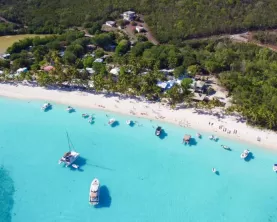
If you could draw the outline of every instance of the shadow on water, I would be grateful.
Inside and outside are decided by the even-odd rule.
[[[129,125],[130,127],[134,127],[135,126],[135,122],[131,121]]]
[[[190,146],[193,146],[197,145],[197,142],[195,138],[191,138],[188,144]],[[185,143],[186,144],[187,146],[187,143]]]
[[[86,165],[87,161],[85,158],[81,157],[78,157],[80,158],[76,158],[78,159],[73,163],[79,166],[79,168],[75,169],[77,168],[75,168],[71,165],[69,166],[71,170],[76,171],[84,172],[82,171],[85,171],[81,168],[85,165]]]
[[[117,121],[116,121],[110,126],[114,128],[115,127],[119,126],[121,124]]]
[[[252,152],[250,152],[246,158],[244,159],[247,163],[248,162],[255,158]]]
[[[100,189],[99,198],[100,196],[99,200],[99,204],[94,207],[98,208],[102,208],[106,207],[107,208],[111,206],[112,199],[110,195],[109,189],[104,185],[105,186],[101,186]]]
[[[51,106],[44,110],[44,112],[47,112],[52,110],[53,109],[52,104]]]
[[[1,166],[0,169],[0,214],[0,221],[3,222],[11,222],[12,220],[11,212],[14,204],[13,196],[15,191],[13,181],[6,170],[5,170],[3,166]]]
[[[217,171],[214,173],[218,176],[220,176],[220,173],[221,172]]]
[[[162,129],[160,136],[160,140],[161,138],[162,140],[166,138],[168,135],[165,131],[165,130]]]

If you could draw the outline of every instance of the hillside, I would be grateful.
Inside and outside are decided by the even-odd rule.
[[[167,42],[178,43],[186,38],[208,36],[212,34],[231,33],[248,29],[252,29],[271,28],[277,26],[277,18],[275,15],[277,11],[277,5],[275,0],[266,0],[262,1],[256,0],[209,0],[181,0],[177,1],[167,0],[135,0],[131,1],[123,0],[108,0],[104,1],[96,0],[17,0],[0,0],[0,15],[11,21],[24,24],[28,26],[29,32],[44,33],[57,33],[66,28],[73,26],[84,26],[89,28],[94,26],[95,22],[102,23],[107,19],[116,19],[125,10],[132,9],[144,15],[146,21],[160,42]]]

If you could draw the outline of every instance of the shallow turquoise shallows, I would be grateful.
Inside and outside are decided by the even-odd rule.
[[[131,117],[139,123],[130,128],[125,122],[130,117],[104,112],[76,108],[76,112],[70,114],[65,111],[66,106],[53,104],[53,109],[43,113],[40,108],[44,101],[22,101],[0,98],[0,222],[7,222],[107,222],[201,222],[210,221],[238,222],[242,221],[253,222],[277,221],[277,174],[273,172],[272,165],[277,162],[276,152],[220,138],[218,142],[208,140],[208,134],[204,134],[202,139],[196,139],[191,146],[182,145],[182,137],[187,133],[195,137],[196,131],[150,120]],[[66,130],[76,150],[82,155],[78,162],[81,170],[74,170],[58,165],[58,160],[68,149]],[[101,182],[100,205],[96,208],[89,205],[88,198],[90,183],[96,176]],[[253,157],[248,161],[241,160],[240,153],[247,148],[252,151]],[[165,128],[166,136],[160,139],[154,135],[157,124]],[[80,115],[86,112],[95,115],[95,123],[91,125]],[[119,126],[111,127],[107,124],[109,117],[115,117],[119,122]],[[229,145],[233,151],[227,151],[221,148],[221,144]],[[219,171],[219,175],[212,173],[213,166]]]

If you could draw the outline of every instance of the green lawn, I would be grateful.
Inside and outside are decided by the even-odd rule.
[[[4,53],[8,47],[12,45],[15,42],[28,37],[34,37],[38,36],[43,37],[46,35],[25,34],[27,35],[20,35],[4,36],[0,36],[0,53]]]

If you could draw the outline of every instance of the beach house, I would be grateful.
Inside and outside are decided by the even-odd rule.
[[[136,13],[133,11],[127,11],[123,13],[123,19],[129,21],[133,21],[136,17]]]

